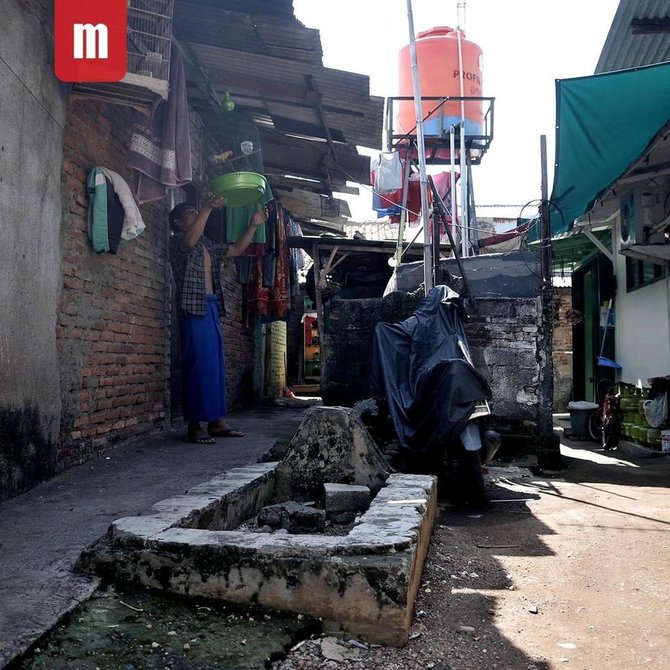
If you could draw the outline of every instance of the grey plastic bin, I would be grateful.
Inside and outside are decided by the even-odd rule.
[[[579,439],[585,439],[590,438],[589,431],[589,419],[591,415],[598,407],[596,403],[585,401],[574,401],[567,404],[570,415],[571,427],[571,437]]]

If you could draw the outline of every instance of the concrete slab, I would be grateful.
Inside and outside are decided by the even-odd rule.
[[[98,579],[73,573],[72,569],[81,551],[104,533],[116,518],[138,516],[157,501],[182,493],[219,473],[254,462],[279,440],[288,442],[304,417],[304,410],[274,407],[264,407],[252,411],[233,413],[229,418],[232,425],[246,434],[244,438],[218,439],[216,445],[196,445],[183,443],[184,428],[117,446],[101,454],[99,458],[72,469],[22,495],[0,503],[0,669],[19,656],[68,612],[92,593],[98,585]]]
[[[184,595],[218,599],[241,604],[253,603],[323,618],[327,630],[341,630],[376,643],[401,646],[407,642],[414,603],[436,512],[436,477],[425,475],[391,474],[349,535],[284,534],[234,530],[211,530],[193,515],[193,507],[205,514],[213,507],[225,508],[234,496],[239,524],[257,512],[268,502],[259,493],[268,489],[268,479],[280,470],[277,463],[266,463],[261,467],[232,470],[227,476],[241,483],[240,489],[212,502],[210,482],[199,486],[201,502],[193,492],[155,505],[153,516],[116,520],[105,537],[82,556],[80,567],[116,581],[129,582]],[[221,511],[233,525],[236,514]],[[188,505],[179,504],[184,497],[190,501]]]

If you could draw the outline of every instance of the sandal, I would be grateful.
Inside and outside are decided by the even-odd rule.
[[[229,428],[224,430],[219,430],[209,431],[209,435],[213,437],[242,437],[245,435],[239,431],[232,428]]]
[[[196,444],[204,445],[215,444],[215,440],[211,436],[204,434],[199,434],[195,435],[187,435],[184,439],[185,442]]]

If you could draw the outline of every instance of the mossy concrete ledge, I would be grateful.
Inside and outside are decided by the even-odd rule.
[[[155,504],[150,515],[118,519],[104,537],[80,556],[79,568],[121,582],[136,583],[179,594],[217,599],[243,604],[253,604],[321,617],[328,632],[354,635],[370,642],[399,646],[407,643],[415,599],[436,513],[436,477],[421,475],[391,474],[351,531],[345,536],[253,532],[233,529],[272,501],[277,463],[264,463],[232,470],[190,490],[185,494]]]

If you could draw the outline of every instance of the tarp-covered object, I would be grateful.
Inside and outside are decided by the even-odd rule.
[[[554,179],[551,200],[551,230],[553,235],[570,230],[575,219],[589,211],[598,197],[639,157],[670,118],[670,62],[638,68],[556,81],[556,153]]]
[[[375,328],[372,377],[377,391],[386,398],[395,430],[401,445],[412,452],[420,453],[436,448],[442,448],[460,434],[478,402],[491,398],[491,390],[486,380],[468,361],[470,355],[461,317],[462,307],[459,295],[444,285],[434,287],[419,305],[414,314],[404,321],[394,324],[379,323]]]

